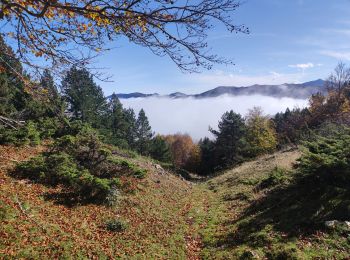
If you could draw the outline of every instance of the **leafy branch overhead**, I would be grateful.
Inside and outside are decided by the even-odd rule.
[[[213,63],[230,63],[230,61],[209,53],[206,40],[208,31],[217,23],[221,23],[230,31],[248,33],[248,29],[242,25],[233,25],[232,14],[241,4],[235,0],[198,0],[194,1],[174,0],[113,0],[109,1],[97,0],[73,0],[69,1],[59,0],[18,0],[12,1],[0,0],[0,23],[3,27],[1,34],[9,40],[14,39],[17,51],[23,62],[40,70],[37,60],[40,57],[52,64],[56,69],[73,64],[77,66],[86,65],[92,57],[96,56],[100,52],[107,49],[104,44],[124,36],[131,42],[148,48],[155,54],[161,56],[168,56],[182,71],[197,71],[199,66],[210,69]]]

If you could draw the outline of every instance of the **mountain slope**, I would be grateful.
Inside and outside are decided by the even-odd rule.
[[[129,93],[131,94],[117,94],[118,97],[123,99],[144,97],[142,98],[153,97],[180,98],[186,98],[190,97],[195,98],[210,98],[217,97],[223,95],[241,96],[244,95],[259,95],[275,97],[279,98],[284,97],[296,98],[305,99],[309,98],[313,94],[319,92],[323,93],[326,91],[325,86],[325,82],[319,78],[318,80],[297,84],[268,85],[254,85],[246,87],[224,86],[220,86],[216,88],[209,90],[199,94],[189,95],[180,92],[176,92],[168,95],[162,96],[155,94]]]
[[[296,149],[274,153],[243,164],[199,184],[190,183],[160,167],[147,159],[140,157],[132,159],[135,164],[149,170],[146,178],[137,182],[125,178],[133,192],[123,194],[117,206],[111,207],[93,204],[69,206],[61,203],[59,199],[60,187],[48,187],[31,181],[15,179],[9,175],[14,163],[25,160],[44,151],[46,147],[20,148],[0,146],[0,237],[0,258],[51,259],[55,258],[136,259],[349,259],[350,246],[346,233],[332,232],[308,222],[310,209],[320,205],[320,197],[309,197],[310,190],[291,186],[289,180],[294,177],[293,164],[301,153]],[[126,229],[119,232],[112,232],[105,228],[109,220],[121,220],[127,223]]]
[[[324,86],[324,82],[321,80],[315,80],[317,81],[308,82],[300,84],[294,84],[272,85],[256,85],[245,87],[219,87],[202,93],[194,96],[197,98],[201,98],[216,97],[222,95],[227,94],[235,96],[248,95],[259,95],[275,97],[282,97],[301,98],[301,99],[310,97],[312,94],[325,91]]]
[[[0,199],[0,258],[12,257],[17,258],[47,259],[62,258],[87,258],[160,259],[198,259],[200,244],[199,238],[194,235],[189,220],[189,211],[193,208],[192,191],[192,185],[178,177],[164,170],[147,160],[135,157],[134,162],[148,169],[148,176],[144,179],[137,182],[131,179],[124,179],[134,191],[122,195],[116,208],[93,204],[81,205],[66,205],[59,202],[61,187],[49,187],[26,180],[18,180],[9,176],[14,163],[25,160],[43,151],[46,147],[26,148],[20,148],[0,146],[0,184],[1,188]],[[106,223],[111,220],[121,220],[127,223],[127,230],[120,232],[113,232],[106,229]]]
[[[323,198],[317,193],[317,187],[313,187],[311,183],[295,182],[296,174],[292,166],[300,156],[300,152],[296,150],[290,150],[260,157],[253,161],[244,163],[213,178],[202,185],[212,191],[215,195],[211,200],[211,205],[207,213],[210,219],[209,224],[201,231],[203,243],[202,255],[204,259],[350,259],[350,247],[347,229],[329,230],[324,223],[314,223],[311,219],[321,210],[331,210],[332,206],[327,197]],[[337,199],[335,203],[340,203]]]

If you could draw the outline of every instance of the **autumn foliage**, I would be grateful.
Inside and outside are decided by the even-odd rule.
[[[272,121],[269,117],[264,115],[261,108],[256,107],[250,110],[249,110],[248,114],[246,118],[247,132],[247,140],[250,146],[251,154],[253,156],[271,152],[275,150],[277,145],[276,132]]]
[[[198,165],[200,161],[200,150],[197,144],[195,144],[190,136],[186,134],[176,134],[174,135],[170,135],[164,136],[165,141],[169,144],[171,153],[172,161],[174,165],[181,168],[185,168],[194,171],[198,170]]]
[[[13,1],[0,1],[0,24],[7,24],[1,34],[16,43],[18,53],[24,63],[38,69],[43,68],[32,60],[42,58],[45,64],[50,63],[55,70],[62,70],[68,65],[84,66],[101,51],[106,50],[106,42],[110,42],[124,36],[134,43],[148,48],[157,55],[168,56],[181,70],[193,70],[199,66],[210,68],[212,63],[228,63],[226,60],[210,54],[206,50],[207,45],[205,41],[208,31],[214,22],[221,22],[230,32],[249,32],[244,26],[233,24],[231,19],[233,13],[240,4],[234,0],[202,0],[194,4],[187,1],[176,0],[172,1],[163,0],[159,1],[119,0],[104,1],[100,0],[73,0],[69,1],[59,0],[17,0]]]

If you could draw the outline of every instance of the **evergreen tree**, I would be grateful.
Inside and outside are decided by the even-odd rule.
[[[125,137],[129,146],[129,148],[134,149],[136,149],[136,131],[137,133],[136,124],[136,116],[134,110],[131,108],[127,108],[129,109],[124,109],[124,117],[126,121],[128,126],[125,135]]]
[[[10,113],[14,110],[14,108],[11,104],[11,99],[12,99],[10,91],[10,87],[8,82],[7,77],[4,73],[0,73],[0,115],[6,115]]]
[[[22,66],[19,60],[15,55],[11,47],[7,46],[0,34],[0,114],[7,116],[16,116],[16,112],[22,111],[26,106],[26,101],[30,95],[24,92],[24,86],[23,81],[20,77],[23,75],[23,71]]]
[[[123,108],[123,107],[116,94],[113,93],[110,99],[109,106],[109,111],[110,129],[112,133],[112,143],[119,146],[123,148],[128,148],[127,134],[129,126],[127,120],[126,122],[125,114]]]
[[[276,130],[278,141],[279,146],[280,146],[298,143],[304,136],[308,134],[309,130],[310,123],[312,123],[312,119],[310,122],[310,110],[307,108],[302,109],[296,108],[291,111],[288,107],[285,112],[277,113],[273,119],[274,126]]]
[[[52,112],[52,116],[62,116],[65,108],[64,103],[60,95],[56,86],[52,75],[49,70],[45,69],[41,77],[40,82],[40,87],[46,92],[47,98],[47,100],[49,103],[48,109]]]
[[[215,148],[215,156],[217,161],[219,165],[222,165],[222,167],[228,167],[242,161],[247,151],[246,133],[247,129],[244,123],[244,120],[240,114],[235,113],[231,110],[230,112],[226,112],[222,117],[218,125],[218,131],[214,130],[210,128],[210,132],[216,137]]]
[[[62,82],[62,90],[65,98],[68,103],[68,108],[74,118],[90,123],[94,128],[99,128],[101,124],[102,118],[107,111],[107,103],[101,88],[95,83],[91,74],[85,69],[79,69],[73,66],[67,73],[65,77]]]
[[[44,70],[43,74],[41,77],[40,82],[40,86],[47,91],[47,93],[48,97],[52,100],[57,98],[58,96],[58,91],[54,81],[53,77],[48,69]]]
[[[207,137],[204,137],[206,138],[200,140],[199,143],[200,148],[201,152],[201,157],[200,170],[199,172],[203,175],[207,175],[213,172],[215,167],[215,162],[214,158],[215,154],[215,143]]]
[[[166,162],[171,162],[171,156],[169,144],[159,135],[157,135],[152,139],[150,147],[150,156],[155,159],[159,161]]]
[[[151,139],[153,135],[149,122],[144,110],[142,109],[141,109],[138,115],[138,117],[136,123],[136,148],[139,153],[143,155],[147,155],[149,154],[150,144]]]

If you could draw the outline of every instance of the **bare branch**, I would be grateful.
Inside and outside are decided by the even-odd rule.
[[[218,22],[225,26],[230,32],[241,33],[250,33],[246,26],[233,24],[232,17],[234,12],[241,4],[235,0],[198,0],[194,1],[184,0],[109,0],[73,0],[69,1],[61,0],[20,0],[14,1],[0,0],[0,24],[7,23],[6,29],[1,34],[9,41],[13,38],[17,43],[17,51],[23,62],[36,70],[47,68],[48,64],[56,70],[64,70],[70,66],[85,66],[90,63],[92,58],[103,51],[108,51],[104,47],[108,41],[114,41],[124,36],[134,43],[148,48],[158,56],[168,56],[181,70],[192,72],[204,68],[210,69],[214,63],[223,63],[228,64],[232,62],[209,53],[207,41],[207,32]],[[38,60],[45,60],[45,66],[38,66]]]

